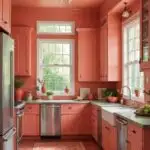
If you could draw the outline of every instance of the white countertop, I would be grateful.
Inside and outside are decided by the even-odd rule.
[[[81,101],[77,100],[33,100],[31,101],[26,101],[27,104],[63,104],[76,103],[84,103],[82,104],[90,103],[90,101],[88,100],[79,100]]]

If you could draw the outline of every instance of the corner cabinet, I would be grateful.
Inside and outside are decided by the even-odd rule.
[[[121,18],[113,14],[109,14],[107,17],[101,20],[100,35],[100,81],[104,82],[111,81],[120,81],[121,79],[121,75],[120,77],[121,72],[121,68],[120,64],[121,60],[121,51],[120,53],[121,45]]]
[[[150,0],[141,0],[141,54],[140,65],[141,71],[144,71],[144,69],[150,69]]]
[[[97,49],[97,29],[95,28],[79,28],[77,29],[78,35],[78,80],[81,81],[90,82],[98,80],[97,77],[97,69],[96,71],[97,61],[96,57]]]
[[[31,68],[31,57],[32,45],[32,41],[33,29],[29,27],[20,27],[16,26],[18,27],[13,27],[12,30],[12,37],[14,38],[15,42],[15,75],[18,76],[30,76],[32,75]]]
[[[11,0],[0,0],[0,28],[4,30],[8,33],[12,32],[11,31]]]

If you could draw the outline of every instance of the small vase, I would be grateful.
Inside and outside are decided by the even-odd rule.
[[[66,85],[66,88],[64,90],[65,94],[67,94],[68,96],[69,92],[69,89]]]
[[[49,95],[48,98],[50,100],[54,99],[53,98],[53,95]]]
[[[16,90],[15,88],[15,99],[16,101],[20,101],[23,100],[23,95],[24,93],[22,89],[21,88],[17,88]]]
[[[135,96],[138,97],[140,96],[140,91],[138,90],[133,91],[135,92]]]
[[[41,89],[42,93],[46,93],[46,89],[45,84],[44,82]]]

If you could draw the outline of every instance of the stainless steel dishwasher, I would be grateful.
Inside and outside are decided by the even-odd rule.
[[[41,137],[49,136],[54,137],[60,137],[61,133],[61,108],[59,104],[41,104],[41,121],[40,119],[41,123]]]
[[[128,123],[127,120],[122,119],[124,118],[117,117],[116,120],[117,134],[118,149],[119,150],[127,150],[127,144],[128,140],[127,139],[127,131],[128,133],[127,128]]]

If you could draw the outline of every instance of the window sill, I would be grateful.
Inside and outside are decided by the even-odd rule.
[[[140,96],[142,97],[132,97],[131,96],[131,100],[143,103],[146,102],[144,100],[144,96]],[[130,100],[130,98],[127,96],[123,96],[124,99],[129,100]]]

